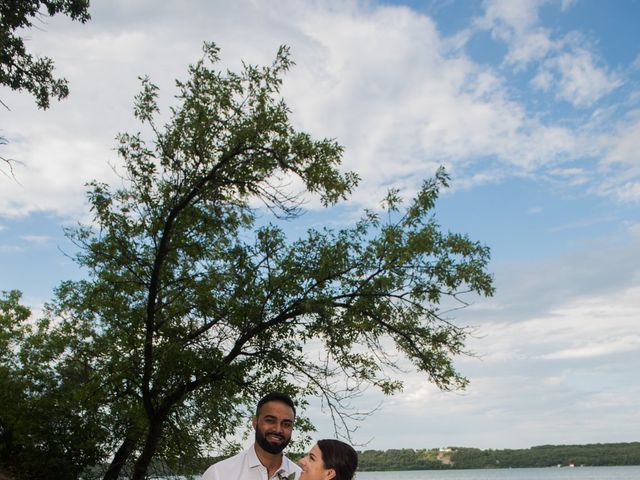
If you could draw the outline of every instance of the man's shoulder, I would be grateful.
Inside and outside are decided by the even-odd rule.
[[[240,464],[242,464],[243,460],[246,455],[246,450],[233,456],[226,458],[215,463],[208,468],[204,473],[201,480],[217,480],[220,476],[221,473],[224,473],[231,469],[231,471],[237,470]]]

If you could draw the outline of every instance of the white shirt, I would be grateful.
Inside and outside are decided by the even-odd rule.
[[[267,480],[278,479],[278,473],[286,480],[290,474],[295,473],[295,479],[299,478],[301,470],[299,466],[283,455],[281,465],[272,478],[268,478],[267,468],[263,466],[257,456],[254,444],[246,450],[227,459],[221,461],[209,467],[204,473],[200,480]]]

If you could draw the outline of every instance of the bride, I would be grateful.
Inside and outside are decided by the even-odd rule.
[[[330,439],[318,440],[316,445],[298,462],[302,470],[299,480],[352,480],[358,464],[357,452],[349,445],[341,441]]]

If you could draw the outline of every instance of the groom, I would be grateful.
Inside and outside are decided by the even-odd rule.
[[[255,415],[252,420],[253,427],[255,431],[255,441],[253,445],[243,452],[215,464],[208,468],[202,476],[202,480],[264,480],[298,478],[301,470],[299,466],[283,455],[282,451],[290,441],[295,419],[295,407],[292,400],[288,395],[278,392],[273,392],[266,395],[258,402]]]

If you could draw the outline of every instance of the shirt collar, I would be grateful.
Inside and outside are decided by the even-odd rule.
[[[255,450],[255,443],[249,449],[247,453],[248,455],[248,463],[250,468],[254,468],[262,465],[259,459]],[[286,477],[290,473],[289,471],[290,467],[288,458],[284,455],[282,455],[281,464],[278,470],[276,471],[276,475],[280,474]]]

